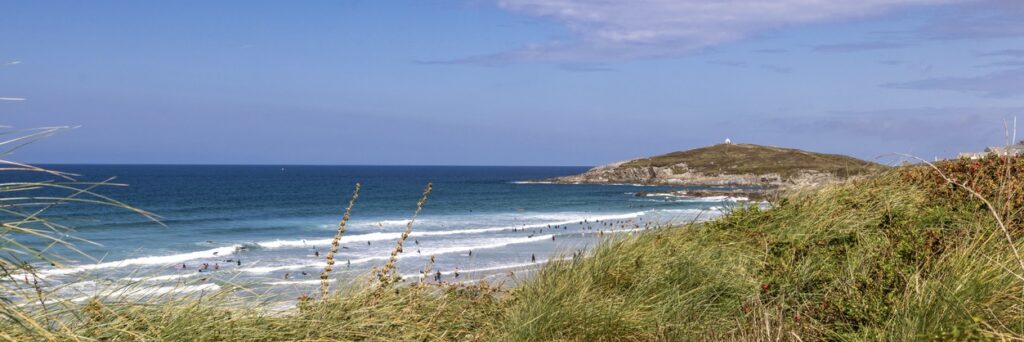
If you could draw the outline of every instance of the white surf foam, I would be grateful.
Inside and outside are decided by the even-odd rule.
[[[209,273],[193,272],[186,272],[188,273],[183,273],[160,276],[144,277],[126,277],[122,279],[132,281],[164,281],[182,279],[194,277],[199,276],[209,276]]]
[[[717,196],[696,197],[678,194],[666,193],[651,193],[643,195],[646,197],[674,198],[676,202],[736,202],[749,201],[749,198],[744,196],[727,196],[723,195]]]
[[[556,184],[556,182],[548,181],[512,181],[511,184]]]
[[[421,253],[414,254],[407,252],[398,255],[398,259],[402,259],[412,257],[423,257],[439,255],[505,247],[510,245],[535,242],[539,242],[551,239],[552,234],[521,238],[511,238],[493,239],[496,241],[490,243],[482,244],[458,246],[428,249],[421,249]],[[240,271],[253,274],[266,274],[283,271],[294,270],[323,266],[323,262],[318,260],[287,265],[258,267],[251,267],[240,269]],[[355,264],[359,264],[377,261],[384,261],[390,258],[389,252],[380,255],[346,260],[345,263]]]
[[[624,220],[642,216],[650,212],[639,211],[630,213],[614,214],[566,213],[541,213],[530,216],[529,219],[547,220],[546,222],[497,227],[432,231],[413,231],[411,237],[443,236],[465,234],[476,234],[517,229],[530,229],[561,225],[574,224],[585,221],[591,222],[596,221]],[[243,245],[236,245],[227,246],[192,252],[158,256],[149,256],[115,261],[81,265],[60,269],[48,269],[40,272],[41,277],[73,274],[86,271],[133,266],[169,266],[196,259],[220,257],[233,254]],[[329,245],[333,239],[319,239],[277,240],[256,242],[259,247],[271,249],[280,248],[297,248]],[[397,232],[376,232],[370,233],[342,236],[341,243],[396,240],[402,235]],[[494,245],[461,247],[455,247],[450,251],[443,249],[429,253],[436,254],[443,254],[473,249],[500,248],[506,243],[502,242]],[[291,268],[267,267],[249,268],[255,273],[268,273],[273,271],[308,267],[307,265],[297,265]],[[405,224],[409,220],[383,220],[389,224]],[[366,262],[379,259],[379,257],[352,260],[355,262]]]
[[[280,281],[268,282],[265,284],[274,286],[287,285],[317,285],[321,284],[321,279],[309,279],[307,280],[302,280]],[[334,282],[336,279],[328,279],[329,282]]]
[[[641,211],[631,213],[598,215],[582,213],[558,214],[540,214],[535,217],[542,218],[548,218],[548,222],[526,224],[511,226],[433,231],[414,231],[409,235],[413,237],[444,236],[452,235],[475,234],[502,231],[510,231],[514,229],[526,229],[543,228],[550,226],[573,224],[585,221],[591,222],[600,221],[620,220],[636,218],[648,213]],[[256,242],[258,246],[271,249],[280,248],[310,248],[316,246],[325,246],[330,245],[333,239],[326,238],[322,239],[276,240]],[[402,236],[400,232],[375,232],[355,235],[343,235],[340,241],[342,243],[396,240]]]
[[[376,222],[376,225],[383,226],[404,226],[408,224],[411,220],[407,219],[400,219],[398,220],[384,220]],[[422,222],[422,218],[420,221]]]
[[[164,265],[172,265],[186,261],[205,258],[213,258],[232,254],[242,245],[234,245],[193,252],[159,256],[150,256],[93,264],[89,264],[60,269],[47,269],[40,272],[42,276],[64,275],[93,270],[131,266]]]

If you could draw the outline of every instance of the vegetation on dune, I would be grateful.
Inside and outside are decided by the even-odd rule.
[[[27,309],[23,321],[0,320],[0,337],[12,340],[49,339],[250,341],[255,340],[552,340],[575,341],[643,340],[969,340],[1024,339],[1024,273],[1014,249],[1020,246],[1024,159],[992,157],[977,161],[961,160],[897,168],[876,176],[789,194],[768,208],[739,207],[716,221],[655,230],[607,241],[587,255],[549,263],[510,289],[484,282],[469,285],[399,284],[368,275],[361,286],[347,287],[318,298],[302,298],[295,312],[282,315],[228,305],[233,295],[224,292],[208,298],[166,297],[143,303],[108,298],[83,304],[65,303],[51,310]]]
[[[690,171],[710,175],[733,174],[779,174],[782,178],[787,179],[805,171],[814,171],[834,174],[842,177],[875,173],[887,168],[882,165],[846,156],[810,152],[794,149],[748,144],[718,144],[710,146],[660,155],[652,157],[633,160],[620,166],[625,167],[667,167],[685,163]]]

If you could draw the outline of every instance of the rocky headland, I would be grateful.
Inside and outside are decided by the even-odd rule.
[[[548,182],[571,184],[612,184],[625,183],[630,184],[715,187],[719,186],[744,187],[749,189],[710,190],[688,191],[685,196],[745,194],[749,197],[776,189],[812,186],[839,181],[884,170],[886,166],[846,156],[811,152],[795,149],[749,144],[737,144],[726,143],[644,158],[634,159],[595,167],[581,174],[542,180]]]

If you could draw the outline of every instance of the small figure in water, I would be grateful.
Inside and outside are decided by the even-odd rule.
[[[370,241],[367,241],[367,244],[368,246],[372,244],[371,243]]]
[[[347,264],[346,267],[350,267],[351,263],[351,261],[349,260],[347,260]]]
[[[440,282],[441,280],[441,272],[439,271],[437,271],[435,275],[435,281]]]
[[[535,263],[536,261],[536,259],[535,254],[531,254],[531,261]]]
[[[241,261],[239,258],[236,262],[237,266],[241,266]]]
[[[215,270],[219,270],[219,263],[215,263],[214,268]]]
[[[285,273],[284,275],[284,279],[287,280],[289,279],[290,273]]]
[[[553,240],[551,241],[555,241],[555,235],[552,235],[551,239]]]
[[[186,269],[187,267],[185,263],[183,263],[182,262],[181,269]]]
[[[472,250],[469,250],[468,252],[468,256],[471,257],[472,257]]]
[[[320,255],[318,250],[316,249],[314,249],[314,253],[315,257],[319,257]]]
[[[456,268],[455,272],[454,270],[454,275],[455,279],[458,279],[459,275],[458,269]]]

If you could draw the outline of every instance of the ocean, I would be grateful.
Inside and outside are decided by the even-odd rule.
[[[686,198],[667,196],[635,196],[638,191],[679,190],[670,187],[627,185],[575,185],[532,183],[527,181],[585,172],[583,167],[352,166],[245,165],[241,166],[180,165],[51,165],[46,167],[80,175],[79,181],[100,181],[110,177],[129,186],[101,187],[98,192],[160,216],[163,226],[135,213],[114,207],[82,204],[60,206],[48,212],[49,219],[75,227],[74,236],[88,241],[74,245],[91,258],[59,249],[53,250],[69,260],[61,267],[35,263],[45,284],[71,298],[83,298],[126,284],[151,286],[156,293],[210,291],[238,285],[257,292],[278,294],[283,299],[317,291],[325,256],[356,182],[363,184],[339,251],[332,281],[346,283],[365,278],[371,269],[384,264],[412,214],[427,182],[433,182],[433,191],[412,227],[412,233],[398,259],[398,272],[410,281],[418,281],[422,270],[434,259],[427,281],[433,281],[439,271],[442,281],[505,281],[528,272],[536,265],[594,247],[603,239],[629,235],[669,223],[711,218],[735,202],[728,198]]]

